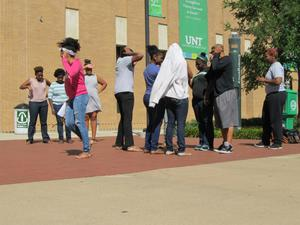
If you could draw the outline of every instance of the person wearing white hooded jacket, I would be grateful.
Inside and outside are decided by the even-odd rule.
[[[185,124],[187,116],[188,110],[188,67],[181,48],[177,43],[173,43],[169,48],[153,86],[152,91],[150,96],[149,107],[154,107],[158,103],[161,98],[165,98],[168,120],[166,132],[166,145],[167,149],[166,154],[170,155],[175,153],[172,140],[175,123],[177,121],[177,142],[178,146],[177,155],[182,156],[186,155],[185,150]]]

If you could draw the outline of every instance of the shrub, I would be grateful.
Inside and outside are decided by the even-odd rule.
[[[243,127],[239,130],[235,130],[234,133],[234,138],[237,139],[261,139],[262,129],[261,127],[253,127],[255,126],[250,127],[244,126],[246,127]],[[198,126],[197,122],[196,120],[192,120],[186,123],[185,134],[186,137],[199,137]],[[219,129],[215,129],[214,133],[216,138],[220,138],[222,136],[221,134],[221,130]],[[254,123],[255,123],[255,120],[249,122],[249,124]]]

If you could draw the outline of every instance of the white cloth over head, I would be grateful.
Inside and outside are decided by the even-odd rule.
[[[179,99],[183,99],[188,98],[188,82],[187,63],[183,55],[183,51],[177,43],[173,43],[169,48],[166,54],[166,56],[162,64],[159,72],[153,85],[150,97],[149,106],[153,107],[158,103],[161,98],[165,97],[169,97]]]

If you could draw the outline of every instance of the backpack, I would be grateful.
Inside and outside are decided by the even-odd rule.
[[[286,129],[283,129],[283,140],[285,143],[289,143],[293,144],[300,143],[300,138],[299,131],[295,129],[290,130]]]

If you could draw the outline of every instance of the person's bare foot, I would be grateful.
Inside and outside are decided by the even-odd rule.
[[[79,159],[87,159],[93,156],[92,155],[92,154],[88,152],[83,152],[81,153],[74,158]]]
[[[91,145],[95,144],[97,141],[96,139],[91,139],[90,142]]]

